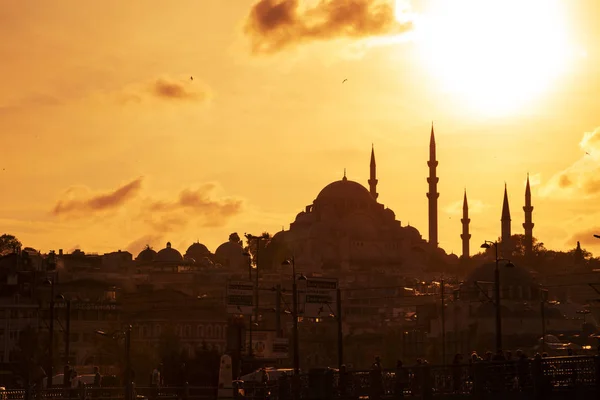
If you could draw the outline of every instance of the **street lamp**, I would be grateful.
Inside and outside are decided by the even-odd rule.
[[[125,349],[126,361],[124,377],[125,383],[125,400],[132,400],[132,396],[131,367],[131,334],[132,326],[130,325],[123,331],[118,331],[112,334],[109,334],[103,331],[99,330],[95,331],[96,334],[107,337],[117,341],[120,337],[125,339]]]
[[[60,294],[56,296],[57,300],[65,301],[66,306],[65,315],[66,313],[65,334],[65,365],[69,365],[70,361],[70,336],[71,314],[71,300],[65,298],[64,294]]]
[[[269,234],[265,232],[261,235],[257,236],[250,234],[245,233],[245,237],[249,243],[252,239],[256,241],[256,252],[255,257],[256,271],[255,276],[254,299],[254,318],[257,325],[258,325],[259,315],[259,294],[258,290],[259,280],[259,267],[258,269],[260,242],[262,240],[266,240],[270,238]],[[252,315],[250,321],[250,341],[249,356],[252,357],[253,356],[252,331]],[[249,261],[250,280],[252,279],[251,272],[251,259],[250,254],[248,251]]]
[[[299,346],[298,323],[298,301],[297,282],[297,277],[295,267],[295,259],[293,256],[289,259],[287,259],[282,262],[282,266],[292,266],[293,285],[292,288],[292,306],[293,328],[293,366],[295,375],[299,375]],[[306,278],[303,274],[298,279],[302,280],[306,280]]]
[[[498,257],[498,241],[492,242],[486,240],[480,247],[484,249],[488,249],[493,246],[495,250],[495,275],[494,279],[495,289],[496,322],[496,350],[501,352],[502,348],[502,326],[500,288],[500,282],[499,261],[507,261],[507,264],[504,266],[510,268],[515,266],[510,260]]]
[[[47,380],[46,387],[51,389],[53,382],[53,370],[54,356],[53,352],[54,332],[54,312],[55,290],[55,278],[48,277],[44,283],[50,286],[50,290],[49,317],[49,344],[48,353],[47,376]]]

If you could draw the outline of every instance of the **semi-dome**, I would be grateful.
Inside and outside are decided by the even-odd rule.
[[[179,251],[171,247],[171,243],[168,241],[165,248],[161,250],[157,253],[155,261],[159,262],[163,262],[174,263],[183,261],[183,257]]]
[[[151,262],[155,260],[157,253],[157,252],[152,249],[151,249],[149,245],[147,245],[144,250],[141,251],[136,258],[137,261],[142,262]]]
[[[211,254],[207,247],[199,242],[195,242],[188,248],[185,254],[185,258],[188,259],[193,259],[198,261],[201,260],[206,257],[211,255]]]
[[[517,286],[527,286],[533,284],[533,276],[528,270],[522,267],[515,265],[511,267],[507,266],[508,262],[506,261],[499,261],[500,281],[502,286],[506,286],[510,285]],[[469,275],[466,281],[470,283],[477,282],[494,282],[495,278],[495,262],[491,262],[482,265],[476,268]]]
[[[363,186],[357,182],[351,181],[345,177],[341,180],[337,181],[331,183],[321,190],[314,203],[330,200],[348,200],[362,202],[373,202],[374,200],[368,190]]]

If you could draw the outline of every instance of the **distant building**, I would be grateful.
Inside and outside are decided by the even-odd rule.
[[[279,251],[271,249],[271,253],[280,257],[271,257],[269,268],[275,267],[287,256],[294,254],[299,270],[327,274],[336,274],[353,271],[368,271],[372,273],[389,273],[409,275],[419,275],[427,265],[432,250],[417,229],[409,225],[402,224],[391,209],[378,202],[375,154],[373,149],[371,155],[369,189],[359,183],[349,180],[345,174],[341,180],[330,183],[319,193],[314,201],[295,217],[288,230],[276,233],[268,246],[279,247]],[[437,179],[433,162],[437,166],[435,158],[435,142],[432,129],[431,140],[432,151],[430,185],[430,240],[434,240],[433,251],[444,255],[443,250],[437,250]]]

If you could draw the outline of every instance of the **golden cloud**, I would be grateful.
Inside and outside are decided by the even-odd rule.
[[[177,79],[168,77],[162,77],[141,85],[134,85],[124,90],[119,96],[119,100],[124,103],[140,103],[150,98],[162,101],[181,102],[203,102],[209,100],[211,93],[210,88],[199,80],[191,77],[185,79],[181,78]]]
[[[547,183],[541,186],[539,192],[540,196],[549,197],[579,199],[592,198],[600,195],[600,153],[600,126],[593,131],[584,133],[583,137],[579,144],[584,153],[581,158],[565,169],[557,173],[549,179]]]
[[[480,200],[476,199],[468,199],[469,215],[482,213],[488,206]],[[450,215],[458,215],[462,216],[463,210],[463,199],[455,202],[451,203],[444,207],[444,212]]]
[[[110,192],[94,194],[89,193],[81,196],[77,188],[71,188],[66,191],[63,198],[57,202],[52,211],[55,216],[67,215],[79,217],[95,213],[95,212],[115,209],[123,205],[134,198],[139,194],[142,184],[142,178],[138,178]],[[86,189],[82,190],[86,192],[90,191]]]
[[[296,45],[312,41],[321,41],[346,38],[355,39],[396,35],[410,31],[412,27],[412,22],[401,23],[396,20],[394,6],[390,0],[321,0],[312,7],[308,6],[306,1],[296,0],[260,0],[252,7],[245,24],[244,32],[250,38],[252,51],[256,54],[272,54]]]

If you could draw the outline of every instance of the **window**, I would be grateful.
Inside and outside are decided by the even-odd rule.
[[[222,330],[221,326],[217,325],[216,327],[215,325],[215,337],[219,339],[222,338]]]
[[[191,337],[192,335],[192,330],[190,325],[186,325],[184,331],[184,337]]]
[[[201,338],[205,337],[204,336],[204,326],[202,325],[198,325],[197,328],[197,336]]]
[[[158,324],[156,324],[154,328],[154,336],[156,337],[160,337],[161,335],[161,326]]]
[[[213,336],[213,329],[212,325],[207,325],[206,330],[206,337],[208,338],[212,338]]]

